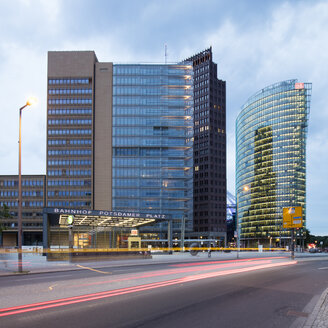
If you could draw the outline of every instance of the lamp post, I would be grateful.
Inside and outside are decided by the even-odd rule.
[[[238,215],[239,199],[239,193],[243,191],[248,191],[249,189],[249,187],[247,185],[242,188],[243,189],[237,190],[236,205],[236,216],[237,234],[237,259],[239,259],[240,245],[240,227]]]
[[[21,166],[21,123],[22,111],[23,109],[36,103],[36,99],[34,98],[29,98],[24,106],[22,106],[19,110],[19,142],[18,140],[19,146],[19,165],[18,193],[18,272],[22,273],[22,187]]]

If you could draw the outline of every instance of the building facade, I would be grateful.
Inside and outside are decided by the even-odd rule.
[[[120,65],[99,62],[93,51],[75,51],[71,52],[48,52],[48,100],[47,123],[47,207],[82,208],[96,210],[114,210],[162,213],[168,214],[176,218],[179,230],[184,221],[188,229],[192,229],[192,171],[193,105],[193,70],[190,64],[149,65],[143,64]]]
[[[192,153],[193,123],[193,70],[191,65],[149,65],[131,64],[129,65],[114,65],[113,72],[112,154],[113,159],[112,182],[112,210],[126,210],[170,215],[174,220],[173,229],[180,230],[183,223],[188,231],[192,231],[192,185],[193,163]],[[154,226],[162,232],[168,229],[158,226]]]
[[[95,112],[94,108],[95,98],[95,67],[97,60],[94,52],[48,52],[48,95],[47,118],[47,184],[46,207],[70,207],[93,208],[92,187],[92,174],[94,166],[93,160],[94,154],[94,122]]]
[[[194,197],[194,229],[195,235],[210,238],[215,238],[226,233],[226,197],[227,193],[226,182],[226,82],[217,78],[217,64],[212,61],[212,47],[187,59],[189,61],[193,63],[194,75],[194,142],[193,146],[194,150],[194,185],[193,189]]]
[[[40,218],[43,207],[52,208],[56,207],[98,210],[117,210],[167,214],[174,218],[173,229],[182,232],[195,233],[192,237],[216,238],[225,235],[226,227],[226,108],[225,82],[217,79],[217,66],[212,60],[212,49],[210,48],[178,64],[138,64],[120,65],[107,62],[99,62],[94,51],[52,51],[48,53],[47,101],[47,167],[44,179],[43,204],[39,209]],[[166,222],[151,228],[159,232],[166,231]]]
[[[236,186],[239,229],[241,244],[247,247],[261,244],[266,246],[273,245],[281,246],[289,244],[290,238],[290,231],[282,228],[282,216],[284,207],[302,206],[303,210],[304,227],[306,223],[306,141],[311,92],[312,87],[311,83],[300,83],[296,80],[288,80],[264,88],[248,99],[237,118],[236,123]]]
[[[42,213],[45,203],[46,177],[43,175],[22,175],[22,216],[23,238],[23,245],[42,245]],[[5,246],[17,246],[17,234],[18,198],[18,175],[0,175],[0,206],[3,211],[4,206],[8,207],[9,216],[2,217],[0,222],[2,233],[0,233],[0,245]]]

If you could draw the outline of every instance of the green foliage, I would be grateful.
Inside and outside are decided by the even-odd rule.
[[[0,210],[0,232],[4,230],[5,230],[5,228],[2,223],[2,220],[12,218],[12,215],[10,213],[9,208],[8,206],[4,204],[2,208]]]
[[[317,245],[317,247],[324,247],[322,248],[328,247],[328,236],[316,236],[309,233],[311,232],[307,229],[305,229],[306,235],[305,243],[307,244],[312,243]],[[322,246],[321,244],[321,242],[323,242]]]

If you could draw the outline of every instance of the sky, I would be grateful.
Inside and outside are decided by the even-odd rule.
[[[46,174],[46,108],[47,86],[47,52],[59,50],[94,50],[99,61],[119,63],[136,62],[148,62],[165,63],[165,43],[167,47],[167,62],[177,62],[212,46],[213,58],[218,65],[218,77],[227,82],[227,143],[228,191],[235,193],[235,120],[246,100],[259,90],[274,83],[295,78],[302,82],[312,82],[312,95],[307,144],[307,226],[313,235],[328,235],[328,186],[328,171],[325,165],[328,165],[328,95],[327,88],[328,66],[328,1],[314,0],[310,1],[216,0],[137,0],[0,0],[0,96],[2,101],[0,107],[1,126],[0,133],[0,174],[18,174],[18,134],[19,108],[25,104],[28,96],[33,95],[38,98],[38,105],[24,109],[22,123],[22,174]]]

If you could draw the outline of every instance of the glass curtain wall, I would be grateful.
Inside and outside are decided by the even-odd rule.
[[[290,236],[290,231],[282,228],[282,217],[283,207],[302,206],[304,223],[306,218],[306,140],[312,83],[299,83],[295,80],[288,80],[270,86],[261,90],[249,99],[244,105],[236,121],[236,190],[238,202],[238,220],[240,228],[241,245],[246,247],[256,246],[260,244],[267,246],[283,246],[289,244]]]
[[[181,223],[184,219],[187,227],[192,228],[192,169],[193,165],[192,150],[193,126],[193,70],[191,65],[151,65],[137,64],[135,65],[114,65],[113,78],[113,179],[112,198],[113,210],[125,210],[152,213],[170,214],[175,221],[174,228],[179,230]],[[158,225],[154,229],[166,231],[166,227]]]

